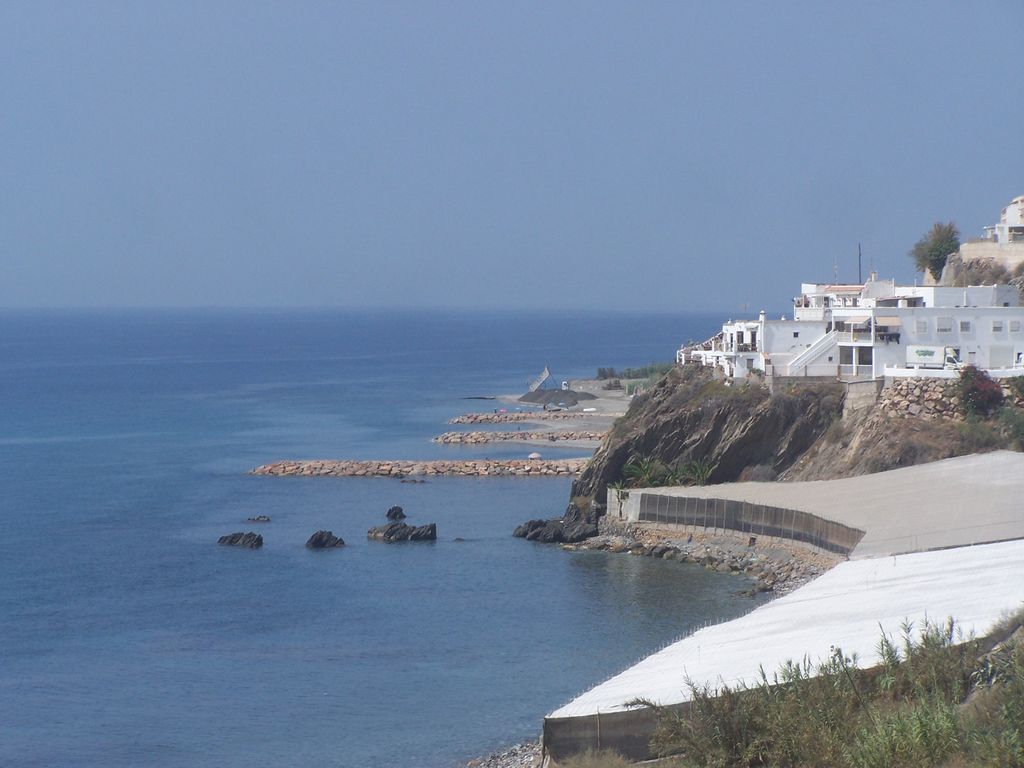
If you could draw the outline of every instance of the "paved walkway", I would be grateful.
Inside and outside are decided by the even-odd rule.
[[[699,488],[653,489],[655,493],[723,498],[801,510],[867,531],[851,559],[792,593],[767,604],[738,619],[707,628],[662,650],[548,715],[549,721],[622,711],[625,701],[642,697],[666,705],[688,701],[687,677],[699,685],[756,681],[761,665],[770,674],[787,660],[827,659],[832,645],[839,645],[847,655],[856,653],[862,666],[874,666],[880,631],[895,635],[907,618],[919,627],[926,617],[938,622],[953,616],[964,629],[984,636],[1004,615],[1024,608],[1024,454],[1001,451],[842,480],[796,483],[741,483]]]
[[[714,486],[652,489],[652,493],[708,498],[722,498],[799,510],[867,531],[851,555],[852,559],[1024,538],[1024,453],[998,451],[962,457],[885,472],[838,480],[786,483],[733,483]]]

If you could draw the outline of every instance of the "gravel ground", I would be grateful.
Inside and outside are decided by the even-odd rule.
[[[538,742],[526,742],[514,746],[504,751],[496,753],[469,761],[465,768],[535,768],[541,765],[541,750]]]

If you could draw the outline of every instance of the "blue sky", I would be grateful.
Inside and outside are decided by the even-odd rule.
[[[393,3],[129,2],[7,2],[0,14],[0,306],[401,306],[737,310],[784,306],[801,280],[830,279],[837,260],[840,278],[855,279],[857,242],[882,275],[914,279],[907,251],[934,220],[953,220],[972,237],[1024,188],[1024,97],[1017,2],[773,3],[438,2]]]

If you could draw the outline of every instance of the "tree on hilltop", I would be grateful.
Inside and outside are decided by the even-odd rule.
[[[935,222],[930,231],[923,236],[914,246],[909,253],[919,271],[924,272],[928,270],[937,281],[941,276],[942,271],[949,256],[959,251],[960,245],[960,235],[956,225],[952,222],[943,223]]]

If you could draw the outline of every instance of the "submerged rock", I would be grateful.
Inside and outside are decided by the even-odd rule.
[[[305,547],[313,549],[335,548],[345,546],[344,540],[339,537],[334,536],[331,531],[319,530],[314,533],[307,541]]]
[[[397,521],[407,518],[402,507],[396,505],[391,507],[387,510],[386,517],[388,520]]]
[[[253,532],[236,532],[218,538],[218,544],[222,545],[256,549],[261,548],[263,544],[263,537]]]
[[[370,528],[367,534],[368,538],[387,542],[406,541],[431,541],[436,540],[436,524],[432,523],[424,526],[411,526],[401,522],[393,522],[386,525]]]

